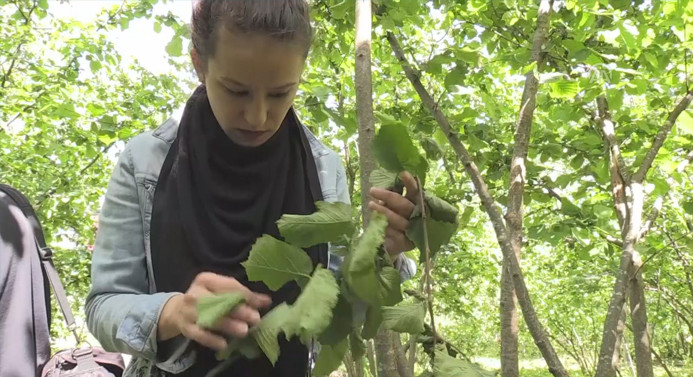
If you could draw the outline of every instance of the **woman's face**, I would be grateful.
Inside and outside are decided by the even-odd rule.
[[[206,69],[193,51],[193,60],[206,85],[208,97],[215,117],[228,137],[237,144],[250,147],[258,146],[266,142],[279,128],[293,102],[305,62],[304,55],[305,50],[300,44],[277,40],[263,35],[254,35],[230,31],[222,26],[218,31],[216,51],[213,57],[208,57]]]

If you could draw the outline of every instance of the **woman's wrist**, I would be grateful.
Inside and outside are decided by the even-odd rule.
[[[173,296],[165,303],[158,320],[157,329],[157,341],[165,341],[173,338],[181,334],[181,332],[177,324],[176,318],[179,312],[180,305],[183,298],[183,294],[178,294]]]

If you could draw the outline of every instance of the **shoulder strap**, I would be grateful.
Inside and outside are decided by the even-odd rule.
[[[75,320],[66,293],[53,262],[53,250],[46,245],[44,234],[38,218],[33,208],[27,198],[20,192],[11,186],[4,184],[0,184],[0,190],[7,194],[16,204],[22,211],[29,221],[32,226],[42,266],[47,276],[69,330],[74,334],[77,343],[81,343],[79,337],[76,331]]]

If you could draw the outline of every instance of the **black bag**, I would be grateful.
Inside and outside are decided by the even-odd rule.
[[[26,220],[30,225],[30,229],[24,229],[32,234],[20,234],[12,238],[26,240],[29,235],[35,240],[31,249],[31,242],[24,242],[23,247],[15,242],[15,249],[21,260],[16,261],[31,267],[31,289],[25,289],[20,292],[30,292],[31,297],[10,297],[11,301],[7,303],[8,313],[12,307],[26,306],[32,313],[33,356],[36,367],[36,376],[69,376],[73,377],[84,376],[109,376],[121,377],[125,367],[121,354],[107,352],[98,347],[78,347],[82,343],[76,330],[75,320],[63,286],[53,263],[53,250],[46,246],[43,230],[32,206],[22,193],[8,185],[0,184],[0,192],[4,193],[9,200],[9,214],[19,221]],[[77,347],[69,350],[63,350],[47,360],[50,353],[50,291],[47,286],[48,282],[52,288],[68,328],[75,336]],[[10,229],[5,222],[13,219],[0,219],[0,228],[3,232],[22,231],[21,226]],[[4,375],[0,373],[0,377],[14,377],[17,370],[0,365],[0,372],[4,369],[13,375]],[[17,219],[16,214],[11,214],[12,206],[19,208],[26,219]],[[0,323],[0,330],[9,332],[14,323]],[[0,320],[11,320],[11,314],[3,313],[4,309],[0,307]],[[18,357],[26,359],[23,348],[8,353],[16,352]],[[0,356],[0,362],[17,362],[5,355],[5,359]],[[13,235],[3,234],[0,241],[4,242]],[[0,303],[4,292],[4,286],[0,285]],[[9,340],[6,334],[0,333],[0,338]],[[0,342],[0,352],[6,351]],[[0,272],[4,272],[3,266],[0,266]],[[18,279],[27,278],[17,275]],[[26,377],[17,373],[17,377]],[[0,279],[8,278],[0,275]],[[0,200],[5,199],[0,195]]]

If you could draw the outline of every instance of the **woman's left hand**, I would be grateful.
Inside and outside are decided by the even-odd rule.
[[[406,196],[395,192],[379,188],[371,188],[370,193],[372,199],[369,204],[369,208],[386,216],[388,220],[388,226],[386,230],[385,249],[392,257],[397,257],[400,253],[414,249],[414,243],[406,236],[406,232],[409,226],[409,219],[416,205],[419,201],[419,190],[417,182],[413,176],[408,172],[404,172],[399,176],[406,190]]]

